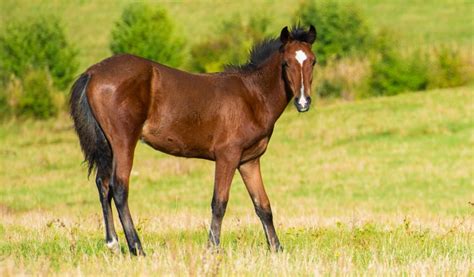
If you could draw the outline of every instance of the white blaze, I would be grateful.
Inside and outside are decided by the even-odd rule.
[[[294,53],[296,53],[295,57],[298,62],[299,62],[302,67],[303,63],[307,58],[306,54],[301,50],[298,50]]]
[[[300,97],[298,101],[298,102],[301,106],[305,106],[307,103],[306,99],[304,96],[305,87],[304,89],[303,70],[303,63],[307,58],[306,54],[301,50],[297,50],[295,53],[295,57],[296,59],[299,63],[301,67],[301,82]]]

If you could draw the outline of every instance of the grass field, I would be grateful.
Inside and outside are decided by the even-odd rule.
[[[367,16],[368,21],[376,28],[387,27],[395,31],[400,36],[402,45],[413,46],[438,44],[457,45],[464,47],[472,47],[474,36],[474,21],[472,15],[474,11],[474,0],[397,0],[393,1],[369,0],[357,2]],[[59,1],[40,0],[36,1],[24,0],[1,0],[0,5],[0,28],[10,20],[15,19],[27,18],[33,15],[56,15],[62,18],[69,38],[80,51],[80,71],[110,55],[108,48],[111,28],[120,17],[121,11],[132,0],[113,0],[99,1],[81,0]],[[190,45],[210,36],[223,19],[230,18],[234,15],[239,14],[244,17],[254,14],[266,14],[272,19],[270,28],[276,36],[283,26],[293,23],[295,12],[298,6],[296,1],[278,1],[256,0],[228,1],[205,1],[147,1],[167,7],[177,26]],[[343,3],[354,2],[350,0],[338,0]]]
[[[18,122],[13,120],[0,126],[0,276],[6,276],[24,273],[86,275],[104,274],[127,275],[175,274],[180,275],[285,275],[289,276],[325,274],[396,274],[473,276],[474,270],[474,109],[473,86],[353,102],[337,102],[330,105],[319,104],[307,114],[299,114],[291,108],[280,119],[262,165],[267,190],[272,202],[276,224],[285,252],[274,255],[266,250],[263,232],[239,175],[235,176],[228,208],[223,227],[223,244],[220,252],[211,252],[206,248],[207,230],[210,220],[210,205],[213,176],[213,164],[206,161],[176,158],[158,153],[143,145],[138,146],[131,183],[130,207],[148,255],[145,259],[129,257],[121,230],[119,235],[124,255],[115,256],[107,250],[104,244],[101,212],[95,185],[92,180],[87,180],[78,143],[66,114],[55,120]]]
[[[474,84],[466,87],[406,94],[394,97],[347,102],[318,103],[308,114],[299,114],[291,107],[278,122],[269,148],[262,161],[263,175],[272,204],[276,227],[285,251],[277,254],[267,252],[263,231],[240,177],[235,176],[223,229],[222,247],[219,252],[210,251],[206,246],[213,182],[213,164],[206,161],[176,158],[159,153],[144,145],[138,145],[131,182],[130,207],[148,257],[131,258],[114,209],[123,255],[114,255],[105,247],[101,208],[93,178],[87,180],[78,141],[66,111],[57,119],[42,121],[11,119],[0,124],[0,276],[21,275],[221,275],[249,276],[352,275],[439,275],[474,276]],[[472,56],[474,33],[474,0],[398,0],[392,1],[368,0],[357,2],[367,15],[369,22],[378,28],[385,26],[395,30],[400,36],[400,44],[410,47],[438,44],[456,45]],[[80,71],[110,55],[108,48],[110,31],[125,5],[133,0],[107,1],[74,0],[66,1],[0,0],[0,29],[11,20],[39,14],[61,16],[68,36],[80,51]],[[281,27],[292,23],[296,1],[206,1],[149,1],[167,7],[189,45],[207,38],[221,21],[234,15],[268,14],[272,19],[270,28],[277,34]]]

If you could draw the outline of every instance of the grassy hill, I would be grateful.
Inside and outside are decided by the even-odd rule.
[[[126,256],[114,256],[104,247],[101,212],[95,185],[92,180],[87,180],[78,143],[67,115],[55,120],[45,121],[10,122],[0,126],[0,263],[0,276],[22,273],[47,274],[53,272],[76,274],[204,274],[239,275],[272,274],[295,275],[324,273],[357,274],[439,274],[466,275],[474,270],[472,263],[473,244],[474,131],[473,86],[366,100],[353,103],[340,102],[330,105],[318,105],[307,114],[299,114],[291,107],[278,122],[267,153],[263,159],[263,175],[274,210],[276,225],[286,252],[279,254],[269,254],[265,249],[263,233],[240,177],[236,175],[223,228],[223,251],[211,254],[205,247],[207,227],[209,223],[213,176],[213,164],[206,161],[176,158],[156,152],[144,145],[138,145],[131,183],[130,206],[149,257],[145,259],[131,259]],[[125,245],[123,235],[120,231],[121,245]]]
[[[372,25],[378,27],[386,26],[400,33],[403,44],[410,46],[438,43],[453,44],[472,47],[474,35],[474,24],[472,16],[474,9],[474,2],[462,0],[425,1],[419,0],[402,0],[392,1],[371,0],[357,2],[364,11]],[[53,1],[1,0],[0,5],[0,28],[11,19],[25,18],[35,14],[57,15],[62,18],[70,38],[78,47],[81,51],[81,70],[94,63],[110,55],[108,48],[110,31],[114,23],[120,16],[122,8],[131,1],[127,0],[115,1],[91,1],[85,0]],[[271,28],[276,35],[283,26],[291,24],[297,5],[294,1],[285,1],[246,0],[242,1],[165,1],[159,4],[166,6],[183,34],[191,44],[207,38],[221,21],[236,14],[247,16],[251,14],[268,14],[271,19]],[[339,0],[343,2],[350,2],[350,0]]]

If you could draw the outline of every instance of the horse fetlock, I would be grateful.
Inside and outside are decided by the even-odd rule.
[[[276,253],[283,252],[284,249],[283,248],[279,242],[277,241],[274,245],[270,247],[271,251],[274,252],[278,252]]]
[[[218,231],[214,231],[211,227],[209,234],[208,243],[208,247],[217,246],[220,244],[220,236]]]
[[[115,254],[119,254],[121,252],[120,250],[120,246],[118,240],[116,238],[112,238],[112,240],[111,241],[107,241],[106,244],[107,248],[113,253]]]
[[[142,248],[141,244],[136,242],[136,243],[133,244],[133,246],[129,247],[130,253],[136,256],[141,256],[145,257],[146,255]]]

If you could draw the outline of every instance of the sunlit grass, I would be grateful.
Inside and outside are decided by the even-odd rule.
[[[148,228],[143,236],[148,254],[147,258],[131,258],[127,255],[113,256],[103,245],[102,237],[98,234],[98,230],[89,230],[80,223],[66,223],[59,221],[50,221],[40,227],[29,229],[7,226],[2,229],[8,236],[8,244],[0,243],[1,254],[10,256],[0,263],[4,274],[14,274],[25,272],[47,273],[51,272],[94,275],[99,274],[176,274],[181,275],[218,274],[223,276],[232,275],[312,275],[318,273],[350,273],[363,272],[373,274],[402,273],[435,274],[468,274],[472,269],[472,248],[469,244],[472,239],[469,233],[457,230],[439,233],[420,226],[411,226],[409,220],[395,226],[383,226],[371,223],[356,225],[335,224],[329,227],[295,228],[280,227],[280,232],[283,242],[286,247],[284,253],[274,254],[266,250],[260,228],[256,226],[242,226],[235,222],[229,222],[230,227],[223,237],[224,241],[222,247],[218,252],[207,249],[205,239],[207,234],[203,226],[196,229],[178,228],[170,231]]]

